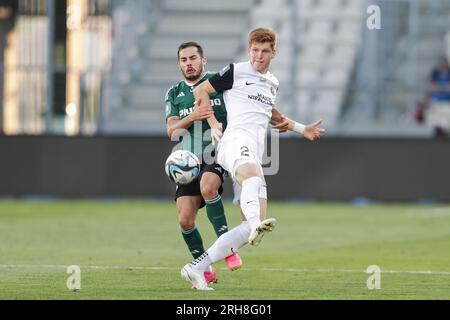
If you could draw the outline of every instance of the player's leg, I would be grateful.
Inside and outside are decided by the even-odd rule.
[[[210,265],[221,260],[234,253],[235,253],[242,247],[249,243],[249,238],[253,232],[248,222],[247,222],[244,214],[241,209],[242,223],[219,237],[207,251],[202,256],[190,263],[184,266],[181,273],[184,278],[192,283],[197,288],[201,290],[209,290],[208,286],[201,276],[202,272],[208,269]],[[267,201],[267,193],[264,187],[259,194],[260,209],[261,208],[260,216],[261,220],[264,220],[266,215]],[[233,186],[235,197],[234,203],[238,204],[241,191],[241,187],[235,180]],[[262,235],[258,240],[262,239]]]
[[[243,221],[241,224],[220,236],[206,252],[192,262],[185,265],[182,269],[181,274],[186,280],[191,282],[194,287],[200,290],[212,290],[207,285],[207,283],[201,275],[214,263],[224,259],[233,254],[240,248],[248,243],[248,239],[251,233],[251,230],[247,221]]]
[[[267,219],[270,221],[261,221],[260,216],[261,211],[259,198],[268,198],[260,195],[266,193],[266,185],[261,165],[262,157],[260,150],[264,149],[264,145],[258,145],[256,140],[240,135],[239,137],[231,139],[225,139],[221,140],[221,145],[219,145],[218,160],[219,164],[232,174],[233,180],[242,187],[241,189],[239,201],[241,209],[245,216],[253,231],[264,232],[271,231],[276,223],[275,219]],[[267,222],[272,226],[267,230]],[[251,239],[249,238],[249,243],[254,244]],[[259,231],[256,229],[263,227]]]
[[[207,166],[204,171],[200,178],[200,188],[202,196],[205,201],[206,205],[206,210],[208,218],[212,225],[217,236],[220,237],[224,233],[228,231],[228,226],[225,214],[221,196],[219,192],[223,182],[220,176],[215,172],[216,168]],[[215,165],[222,170],[223,170],[219,165]]]
[[[265,218],[265,214],[267,206],[267,200],[265,199],[260,199],[261,215],[261,222],[259,226],[254,230],[252,232],[248,240],[249,243],[254,246],[258,246],[260,243],[265,234],[269,232],[272,232],[276,224],[276,220],[272,218],[266,219]]]
[[[228,226],[221,197],[223,190],[222,186],[223,182],[223,177],[225,170],[219,165],[214,163],[205,167],[200,178],[200,189],[206,204],[206,209],[208,217],[215,230],[217,237],[219,237],[228,231]],[[225,261],[229,269],[232,271],[238,270],[242,265],[242,260],[236,252],[232,252],[225,256]]]
[[[252,163],[250,157],[248,160],[242,159],[236,163],[235,180],[241,185],[240,196],[240,203],[241,209],[250,225],[252,232],[248,240],[250,244],[257,246],[261,241],[263,237],[267,232],[271,232],[274,228],[276,223],[276,219],[265,219],[267,206],[267,191],[262,169],[260,165]]]
[[[179,223],[183,238],[189,250],[194,258],[195,260],[205,252],[201,235],[195,223],[196,217],[198,210],[204,201],[201,196],[195,195],[197,196],[181,196],[176,199],[179,216]],[[207,283],[217,282],[217,275],[213,267],[209,266],[202,274]]]
[[[239,160],[235,170],[235,178],[241,186],[242,190],[241,189],[240,205],[241,209],[250,225],[251,229],[254,230],[261,224],[260,213],[260,206],[259,197],[260,191],[264,184],[264,181],[260,174],[257,163],[243,162],[247,160]]]
[[[179,223],[182,235],[185,242],[192,256],[196,259],[204,253],[204,248],[202,238],[198,229],[195,223],[197,212],[200,207],[202,200],[201,196],[182,196],[177,198],[176,202],[178,213]]]

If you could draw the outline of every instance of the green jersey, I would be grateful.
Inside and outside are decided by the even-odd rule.
[[[167,92],[165,100],[166,106],[166,121],[169,117],[176,116],[182,119],[186,117],[194,111],[195,100],[194,98],[193,91],[197,85],[212,77],[215,73],[206,73],[204,77],[194,85],[190,85],[184,80],[173,86]],[[189,133],[181,137],[181,142],[183,150],[188,150],[199,156],[211,150],[204,150],[211,145],[210,127],[206,119],[202,121],[197,121],[188,129]],[[210,100],[215,116],[219,122],[223,123],[223,128],[225,131],[226,125],[227,115],[222,93],[215,93],[210,95]]]

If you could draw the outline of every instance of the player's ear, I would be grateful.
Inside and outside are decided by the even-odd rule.
[[[203,66],[205,67],[207,63],[207,59],[208,58],[204,57],[202,59]]]

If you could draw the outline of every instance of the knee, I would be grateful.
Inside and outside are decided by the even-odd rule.
[[[217,182],[211,179],[202,179],[201,183],[200,184],[200,190],[203,198],[206,200],[212,199],[216,197],[218,193],[218,189]]]
[[[184,213],[180,212],[179,217],[179,224],[181,229],[185,231],[193,229],[195,225],[195,216],[187,214],[182,214]]]
[[[219,191],[215,188],[209,185],[207,185],[203,187],[202,186],[201,191],[202,197],[206,200],[212,199],[217,196],[218,192]]]
[[[236,178],[239,184],[243,185],[241,184],[246,180],[255,177],[261,177],[260,172],[257,165],[255,164],[249,163],[239,166],[236,170]]]

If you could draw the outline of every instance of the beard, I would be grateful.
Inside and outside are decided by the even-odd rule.
[[[194,74],[188,76],[187,74],[183,72],[183,76],[184,76],[186,80],[194,82],[200,79],[203,73],[203,67],[201,67],[199,71]]]

